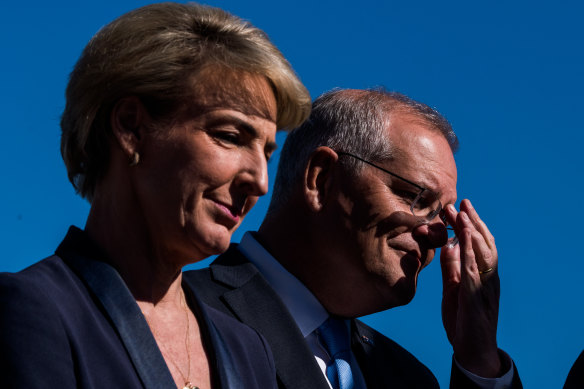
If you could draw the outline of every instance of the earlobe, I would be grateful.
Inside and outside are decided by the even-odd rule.
[[[139,153],[139,145],[145,117],[145,110],[140,100],[134,96],[130,96],[121,99],[117,102],[112,110],[110,118],[112,132],[124,154],[128,155],[128,160],[132,160],[133,156]]]
[[[338,157],[337,153],[329,147],[321,146],[314,151],[309,158],[305,171],[304,188],[304,194],[305,200],[309,208],[315,212],[321,211],[326,204],[327,198],[329,194],[333,176],[333,166],[337,163]]]

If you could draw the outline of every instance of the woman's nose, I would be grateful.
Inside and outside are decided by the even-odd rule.
[[[240,185],[246,188],[248,196],[260,196],[265,195],[268,191],[268,176],[267,161],[262,152],[262,155],[253,158],[249,158],[246,162],[246,166],[244,166],[238,176],[238,180]]]

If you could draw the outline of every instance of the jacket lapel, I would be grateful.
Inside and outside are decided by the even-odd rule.
[[[191,306],[195,311],[197,319],[199,323],[204,343],[209,345],[210,361],[214,366],[214,370],[217,375],[218,381],[218,387],[225,388],[239,388],[243,386],[235,365],[227,346],[223,338],[210,317],[205,304],[201,302],[192,286],[183,279],[183,287],[188,295],[189,301],[192,302]]]
[[[228,285],[233,289],[224,293],[222,299],[234,315],[242,322],[248,325],[263,335],[270,345],[274,358],[278,379],[283,387],[289,389],[304,388],[308,389],[329,388],[312,353],[304,339],[294,320],[279,297],[255,267],[235,248],[233,247],[210,266],[212,276],[215,280]]]
[[[162,355],[139,308],[130,292],[116,270],[106,263],[98,260],[91,259],[90,256],[96,256],[99,251],[82,231],[72,227],[56,254],[65,260],[93,293],[99,301],[115,327],[145,388],[157,389],[164,388],[177,388]]]
[[[395,388],[399,388],[402,386],[397,383],[392,382],[390,387],[389,383],[383,384],[384,377],[388,377],[388,369],[392,368],[389,366],[378,366],[379,362],[375,356],[376,346],[373,339],[363,332],[356,320],[351,320],[351,347],[363,375],[368,389],[383,388],[388,387]]]
[[[409,388],[438,389],[439,385],[432,373],[412,355],[400,346],[367,326],[358,320],[352,320],[351,328],[352,336],[352,349],[365,379],[368,389],[379,389],[390,388],[394,389]]]

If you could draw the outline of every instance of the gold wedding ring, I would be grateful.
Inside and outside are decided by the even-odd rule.
[[[480,271],[479,269],[479,274],[482,275],[482,274],[486,274],[494,270],[494,269],[495,268],[491,267],[483,271]]]

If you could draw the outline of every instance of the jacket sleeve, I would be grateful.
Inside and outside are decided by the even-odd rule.
[[[453,356],[452,360],[452,364],[450,386],[451,389],[485,389],[498,388],[502,387],[512,389],[522,389],[523,387],[516,367],[509,356],[501,350],[498,350],[502,357],[507,358],[512,366],[512,371],[507,374],[512,374],[509,386],[507,385],[502,386],[500,379],[485,379],[477,378],[481,381],[474,380],[464,373],[456,362]]]

